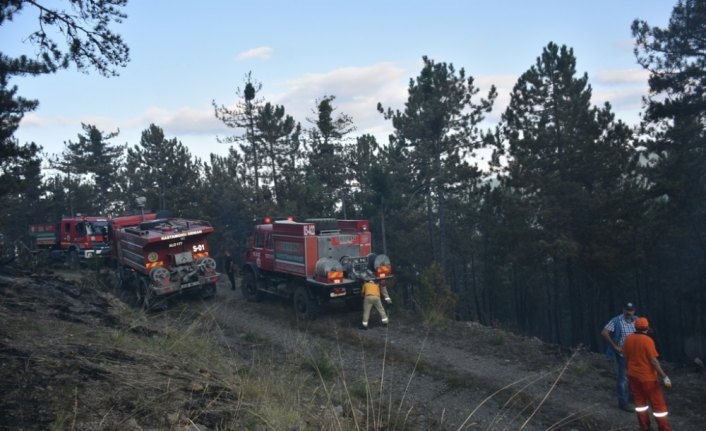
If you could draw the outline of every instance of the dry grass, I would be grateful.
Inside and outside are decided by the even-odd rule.
[[[424,359],[425,347],[430,328],[414,355],[390,343],[388,329],[380,340],[353,338],[350,333],[338,328],[324,336],[301,329],[283,345],[253,331],[239,332],[228,324],[227,314],[218,304],[195,311],[192,304],[177,305],[165,313],[147,314],[109,298],[96,283],[100,278],[89,279],[77,285],[94,303],[87,307],[88,311],[103,310],[112,317],[88,314],[72,301],[61,307],[62,319],[51,309],[40,316],[8,313],[11,308],[0,307],[5,329],[28,344],[17,346],[18,350],[33,352],[26,360],[27,372],[47,379],[32,381],[45,392],[49,411],[41,428],[72,430],[81,425],[97,429],[120,429],[134,425],[170,429],[189,424],[202,424],[213,430],[249,429],[288,430],[404,430],[420,428],[412,398],[415,379],[421,374],[446,383],[451,388],[494,391],[470,411],[459,430],[476,420],[478,414],[491,401],[501,406],[489,420],[486,412],[482,421],[487,430],[523,429],[534,420],[565,373],[586,373],[586,366],[573,356],[560,368],[497,388],[471,374],[442,368]],[[346,363],[350,354],[352,339],[359,339],[363,375],[351,375]],[[590,411],[569,415],[547,428],[551,430],[585,420]],[[40,306],[32,297],[13,298],[15,309]],[[531,395],[529,388],[552,381],[542,398]],[[408,370],[408,376],[391,384],[391,370]],[[446,419],[442,414],[421,424],[444,424]],[[498,331],[486,343],[504,335]]]

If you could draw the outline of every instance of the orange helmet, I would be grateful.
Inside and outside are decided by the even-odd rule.
[[[649,327],[649,322],[647,318],[643,317],[640,317],[635,320],[635,326],[636,330],[647,330]]]

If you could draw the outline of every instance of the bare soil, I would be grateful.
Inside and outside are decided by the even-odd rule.
[[[109,275],[86,271],[81,274],[59,271],[34,274],[0,267],[0,430],[60,429],[93,430],[339,429],[422,430],[636,430],[636,415],[618,410],[614,394],[614,368],[604,355],[579,350],[565,351],[534,339],[468,322],[450,322],[442,327],[426,327],[400,309],[390,308],[390,326],[384,327],[374,318],[368,331],[358,329],[362,311],[333,306],[312,322],[297,321],[290,305],[276,298],[253,304],[221,284],[216,298],[204,301],[196,297],[177,298],[164,310],[146,313],[131,305],[131,293],[112,290]],[[706,423],[706,375],[696,367],[665,363],[665,367],[675,386],[666,395],[674,430],[703,430]]]

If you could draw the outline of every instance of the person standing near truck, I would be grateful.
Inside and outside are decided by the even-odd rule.
[[[224,270],[227,275],[233,291],[235,291],[236,287],[235,280],[235,263],[233,258],[229,250],[225,250]]]
[[[371,310],[372,306],[376,309],[380,315],[383,324],[387,325],[389,321],[381,301],[381,290],[379,285],[370,277],[366,277],[366,280],[362,287],[361,292],[364,298],[363,307],[364,307],[363,318],[361,329],[367,330]],[[390,302],[389,296],[386,296],[386,301]]]

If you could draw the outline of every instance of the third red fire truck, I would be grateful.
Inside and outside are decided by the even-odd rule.
[[[94,217],[78,214],[74,217],[62,217],[58,223],[40,224],[29,225],[29,234],[32,241],[30,247],[38,256],[40,260],[47,260],[44,258],[56,257],[65,258],[71,268],[77,268],[81,260],[97,257],[107,257],[110,251],[108,232],[108,219],[104,217]]]

